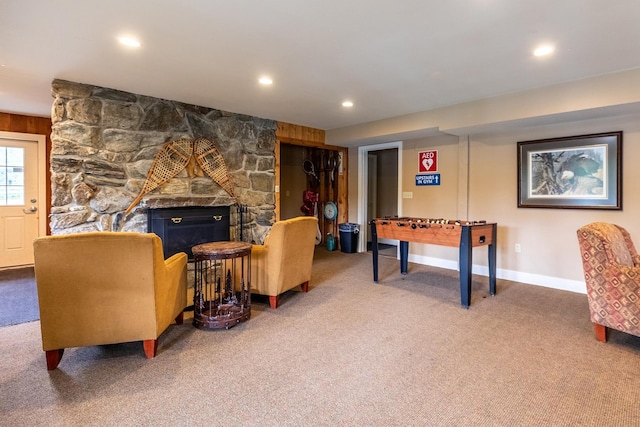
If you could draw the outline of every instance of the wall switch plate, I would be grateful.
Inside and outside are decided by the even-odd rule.
[[[404,192],[403,191],[402,196],[405,199],[409,199],[413,198],[413,193],[411,192]]]
[[[521,253],[521,245],[518,243],[516,243],[515,246],[515,252],[517,253]]]

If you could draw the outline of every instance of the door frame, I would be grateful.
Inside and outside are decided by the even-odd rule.
[[[47,219],[46,180],[46,135],[24,133],[14,132],[0,131],[0,138],[3,139],[24,141],[37,144],[37,174],[38,196],[38,236],[46,235],[47,225]]]
[[[366,252],[366,247],[369,230],[366,220],[367,216],[368,154],[371,151],[377,151],[395,148],[397,149],[398,175],[398,202],[398,215],[402,216],[402,149],[402,141],[385,143],[362,146],[358,147],[358,210],[357,221],[360,225],[360,237],[358,247],[358,252]]]

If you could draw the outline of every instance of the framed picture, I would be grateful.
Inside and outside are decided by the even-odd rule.
[[[518,142],[518,208],[566,208],[622,210],[622,131],[605,133]]]

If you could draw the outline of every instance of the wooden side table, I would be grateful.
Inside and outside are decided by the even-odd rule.
[[[249,319],[251,314],[250,290],[251,260],[251,244],[244,242],[234,242],[222,241],[201,244],[193,247],[192,252],[194,256],[194,314],[193,325],[201,329],[212,329],[229,328]]]

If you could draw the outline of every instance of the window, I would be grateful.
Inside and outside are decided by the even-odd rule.
[[[24,195],[25,191],[24,184],[24,149],[17,147],[8,147],[0,146],[0,206],[15,206],[24,205]]]

